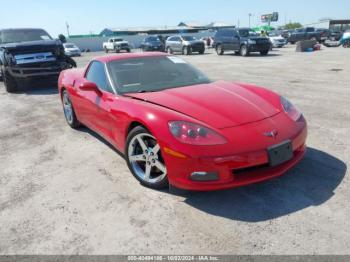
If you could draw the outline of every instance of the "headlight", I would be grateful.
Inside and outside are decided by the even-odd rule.
[[[196,124],[188,122],[182,121],[174,121],[169,123],[169,129],[172,134],[176,139],[182,143],[187,144],[202,146],[217,145],[226,144],[227,140],[222,136],[214,131],[206,127]]]
[[[248,40],[248,44],[256,44],[256,41],[254,40]]]
[[[287,99],[283,97],[281,97],[281,104],[285,112],[292,120],[297,121],[301,118],[302,115],[300,111]]]

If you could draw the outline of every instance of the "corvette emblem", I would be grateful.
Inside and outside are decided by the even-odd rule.
[[[265,136],[268,137],[275,139],[276,139],[278,135],[278,131],[276,130],[275,130],[268,132],[264,133]]]

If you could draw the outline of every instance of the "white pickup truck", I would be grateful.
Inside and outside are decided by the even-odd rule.
[[[121,51],[123,51],[130,52],[131,50],[130,46],[128,42],[120,38],[110,38],[108,41],[103,43],[103,48],[107,54],[109,51],[113,51],[118,53]]]

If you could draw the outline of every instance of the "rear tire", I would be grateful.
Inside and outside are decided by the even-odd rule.
[[[125,157],[129,168],[134,177],[143,185],[150,188],[155,189],[161,189],[165,188],[169,186],[166,167],[163,159],[159,145],[157,141],[151,133],[146,129],[144,127],[138,126],[131,131],[128,136],[125,151],[126,152]]]
[[[204,50],[200,50],[199,53],[200,55],[201,53],[201,55],[205,53],[205,48]]]
[[[217,55],[222,56],[220,55],[224,55],[224,49],[222,45],[220,44],[216,46],[216,51]]]
[[[109,51],[105,46],[105,53],[109,53]]]
[[[242,45],[240,49],[240,55],[244,57],[249,56],[249,52],[247,46],[246,45]]]
[[[6,90],[9,93],[16,93],[14,92],[18,91],[18,84],[15,78],[12,77],[6,70],[2,71],[3,79]]]
[[[261,56],[267,56],[269,52],[268,50],[264,50],[266,51],[262,51],[260,52]]]

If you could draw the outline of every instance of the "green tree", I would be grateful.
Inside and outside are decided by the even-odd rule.
[[[295,29],[303,27],[301,26],[303,25],[297,22],[293,22],[292,24],[292,22],[287,24],[283,27],[286,29]]]

